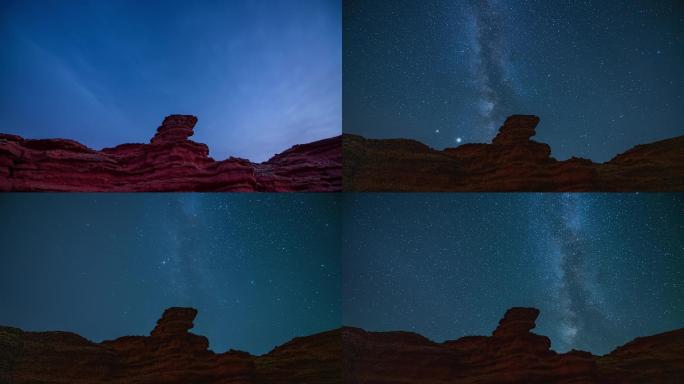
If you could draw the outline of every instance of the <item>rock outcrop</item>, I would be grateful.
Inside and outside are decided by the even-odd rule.
[[[354,378],[350,383],[396,383],[399,377],[407,382],[434,383],[550,383],[597,382],[596,365],[593,354],[583,352],[573,352],[566,354],[558,354],[550,350],[550,339],[528,332],[534,327],[539,311],[532,308],[512,308],[507,312],[492,336],[471,336],[438,344],[411,333],[366,333],[360,330],[350,329],[344,337],[345,359],[349,362],[349,376]],[[394,364],[389,364],[385,359],[387,355]]]
[[[449,383],[644,383],[677,383],[684,370],[684,329],[650,337],[640,338],[603,357],[595,356],[588,352],[576,351],[560,354],[550,350],[550,340],[546,337],[532,333],[539,310],[532,308],[513,308],[508,310],[491,336],[470,336],[442,343],[435,343],[417,334],[408,332],[367,332],[357,328],[344,328],[342,332],[345,376],[345,383],[363,384],[406,383],[438,384]]]
[[[146,191],[264,191],[275,192],[298,191],[340,191],[342,181],[341,136],[295,146],[263,163],[253,163],[245,159],[232,158],[218,162],[208,156],[209,150],[207,145],[189,140],[198,118],[187,115],[172,115],[166,117],[149,144],[125,144],[97,151],[71,140],[58,139],[30,140],[14,135],[0,134],[0,191],[102,191],[123,192]]]
[[[197,311],[192,308],[168,308],[149,336],[127,336],[100,343],[93,343],[75,334],[67,332],[24,332],[16,328],[0,327],[0,383],[26,384],[31,383],[97,383],[122,384],[126,383],[151,384],[155,383],[178,384],[197,383],[208,384],[262,384],[271,383],[294,384],[341,383],[341,347],[339,330],[295,339],[265,355],[255,356],[245,352],[231,350],[218,354],[208,350],[208,338],[190,333]]]
[[[597,189],[607,191],[684,191],[684,135],[673,138],[643,145],[638,145],[631,149],[598,166]]]
[[[684,191],[684,136],[636,147],[606,163],[598,164],[587,159],[575,158],[559,161],[550,156],[551,148],[547,145],[530,139],[535,135],[539,117],[527,115],[513,115],[506,120],[491,144],[467,144],[438,151],[416,141],[401,139],[375,140],[347,134],[343,135],[344,177],[342,190],[349,191]]]
[[[66,332],[26,332],[13,328],[0,328],[0,349],[11,351],[3,356],[1,366],[9,367],[4,376],[8,383],[206,383],[220,383],[243,384],[254,383],[255,367],[252,356],[246,352],[230,351],[218,355],[208,349],[208,340],[204,337],[190,333],[196,313],[193,308],[168,308],[150,336],[128,336],[100,343],[93,343],[75,334]],[[6,350],[8,344],[13,347]]]
[[[342,341],[340,330],[336,329],[310,336],[296,338],[276,348],[267,354],[259,357],[255,360],[257,379],[257,383],[280,384],[306,384],[343,383],[342,370]]]
[[[66,332],[25,332],[17,328],[0,327],[0,383],[42,383],[46,384],[77,383],[128,383],[281,384],[334,384],[347,383],[362,384],[409,383],[434,384],[461,383],[678,383],[684,373],[684,328],[653,336],[637,338],[605,356],[595,356],[588,352],[574,351],[560,354],[550,350],[550,340],[546,337],[532,333],[539,310],[532,308],[513,308],[508,310],[491,336],[467,336],[457,340],[435,343],[420,335],[408,332],[367,332],[361,329],[348,327],[294,339],[261,356],[233,350],[217,354],[208,349],[208,339],[188,332],[197,313],[193,308],[168,308],[149,336],[128,336],[100,343],[93,343],[75,334]]]
[[[609,354],[601,357],[597,360],[600,376],[605,379],[604,383],[670,383],[681,382],[684,372],[684,329],[676,330],[646,337],[640,337],[616,349]]]

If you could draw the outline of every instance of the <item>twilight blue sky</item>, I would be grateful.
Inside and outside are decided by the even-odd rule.
[[[126,142],[148,142],[165,115],[176,113],[193,114],[199,117],[193,139],[208,144],[214,158],[223,159],[231,155],[262,161],[292,145],[338,135],[341,131],[341,14],[339,0],[212,1],[150,1],[43,0],[3,1],[0,7],[0,131],[32,138],[62,137],[71,138],[97,149]]]

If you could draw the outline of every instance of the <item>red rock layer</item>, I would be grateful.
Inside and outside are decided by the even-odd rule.
[[[416,141],[403,139],[373,140],[354,135],[343,135],[344,176],[343,187],[344,191],[684,191],[684,136],[636,147],[604,164],[597,164],[586,159],[574,158],[564,161],[558,161],[550,156],[551,150],[549,145],[530,140],[540,119],[535,116],[515,115],[508,118],[491,144],[465,144],[458,147],[438,151]]]
[[[616,349],[609,354],[599,358],[597,362],[601,376],[605,383],[625,384],[648,383],[672,383],[681,382],[684,377],[684,328],[647,337],[640,337]]]
[[[341,136],[295,146],[263,163],[257,164],[238,158],[216,161],[208,156],[209,151],[207,145],[188,140],[198,119],[194,116],[182,115],[172,115],[166,117],[149,144],[124,144],[99,151],[93,150],[75,141],[62,139],[30,140],[14,135],[0,134],[0,191],[114,191],[119,192],[144,191],[339,191],[341,187]]]
[[[684,372],[684,328],[654,336],[638,338],[602,357],[579,351],[558,354],[550,349],[550,340],[546,337],[532,333],[539,311],[533,308],[511,308],[491,336],[471,336],[442,343],[435,343],[418,334],[407,332],[369,332],[349,327],[295,339],[260,357],[233,350],[219,354],[209,351],[207,338],[188,332],[197,313],[193,308],[168,308],[149,336],[128,336],[100,343],[93,343],[75,334],[66,332],[24,332],[16,328],[0,327],[0,383],[77,383],[166,383],[170,384],[193,383],[321,384],[358,383],[368,384],[407,383],[437,384],[460,383],[678,383]]]
[[[684,136],[677,137],[644,145],[638,145],[598,167],[598,189],[609,191],[684,191]]]
[[[256,366],[257,382],[267,384],[309,384],[342,383],[342,341],[339,329],[310,336],[296,338],[276,348],[268,354],[258,357],[255,362]]]

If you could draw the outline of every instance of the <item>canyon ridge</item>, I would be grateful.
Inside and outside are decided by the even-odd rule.
[[[410,383],[435,384],[454,383],[677,383],[684,372],[684,328],[646,337],[640,337],[603,356],[575,350],[565,353],[557,353],[550,349],[550,338],[531,332],[540,311],[534,308],[510,308],[490,336],[467,336],[456,340],[436,343],[418,334],[409,332],[367,332],[358,328],[345,327],[304,337],[298,337],[259,357],[233,349],[220,354],[209,350],[207,338],[189,332],[197,313],[196,309],[176,307],[166,310],[149,336],[126,336],[96,344],[71,332],[27,332],[13,327],[0,327],[0,383],[26,384],[31,383],[139,383],[269,384]]]
[[[209,149],[207,145],[189,140],[198,118],[190,115],[170,115],[165,118],[149,144],[123,144],[99,151],[91,149],[75,141],[66,139],[25,139],[16,135],[0,134],[0,191],[117,192],[202,191],[206,192],[221,191],[247,192],[251,191],[272,192],[325,192],[341,190],[342,179],[341,136],[294,146],[262,163],[253,163],[248,160],[234,157],[221,161],[216,161],[208,156]]]
[[[491,144],[464,144],[454,148],[435,150],[418,141],[405,139],[369,139],[350,134],[343,134],[343,154],[344,160],[343,191],[419,191],[426,192],[471,191],[475,192],[494,191],[616,191],[628,192],[645,191],[684,191],[684,135],[644,145],[638,145],[605,163],[595,163],[590,160],[574,157],[560,162],[552,157],[549,145],[531,140],[540,118],[532,115],[514,115],[508,117]]]

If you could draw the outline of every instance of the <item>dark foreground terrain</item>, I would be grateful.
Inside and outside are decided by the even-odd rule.
[[[467,336],[454,341],[435,343],[418,334],[406,332],[366,332],[360,329],[343,329],[343,343],[346,379],[347,383],[423,383],[427,384],[460,383],[665,383],[677,383],[684,371],[684,328],[657,335],[635,339],[605,356],[596,356],[584,351],[572,351],[560,354],[550,350],[550,341],[548,337],[530,333],[540,312],[533,308],[513,308],[508,310],[491,336]]]
[[[491,336],[471,336],[442,343],[435,343],[415,333],[403,332],[370,332],[348,327],[295,339],[262,356],[232,350],[218,354],[208,350],[207,338],[190,333],[197,311],[191,308],[168,308],[149,336],[128,336],[100,343],[93,343],[76,334],[65,332],[25,332],[17,328],[0,327],[0,383],[151,383],[204,383],[208,384],[231,383],[319,384],[334,383],[563,383],[677,383],[684,373],[684,329],[636,339],[604,356],[578,351],[559,354],[551,350],[549,338],[530,332],[540,311],[533,308],[513,308],[508,310]]]
[[[95,344],[76,334],[67,332],[24,332],[16,328],[0,327],[0,383],[132,383],[223,384],[282,383],[341,383],[341,341],[339,331],[326,332],[302,338],[296,338],[265,355],[253,356],[246,352],[230,350],[224,353],[215,353],[208,349],[208,338],[190,333],[197,311],[192,308],[168,308],[149,336],[126,336],[113,340]]]
[[[537,116],[515,115],[508,118],[491,144],[466,144],[440,151],[432,149],[418,141],[402,139],[373,140],[350,134],[343,135],[344,176],[343,189],[347,191],[684,191],[684,135],[650,144],[639,145],[605,163],[595,163],[587,159],[575,158],[559,161],[550,156],[551,150],[548,145],[531,140],[539,120]]]
[[[71,191],[75,192],[98,191],[126,192],[145,191],[262,191],[275,192],[298,191],[341,191],[342,179],[341,136],[295,146],[275,156],[263,163],[253,163],[248,160],[232,157],[222,161],[216,161],[208,156],[209,150],[207,145],[189,140],[198,118],[188,115],[172,115],[166,117],[149,144],[125,144],[97,151],[72,140],[57,139],[30,140],[14,135],[0,134],[0,191]]]

